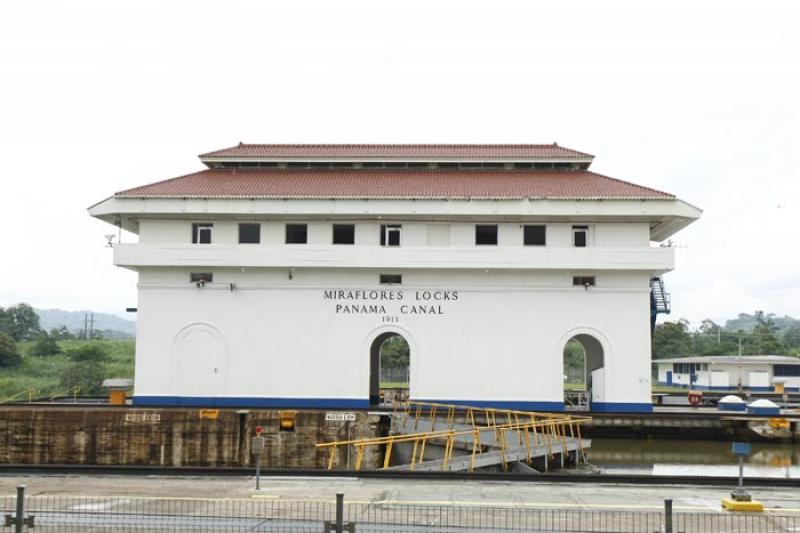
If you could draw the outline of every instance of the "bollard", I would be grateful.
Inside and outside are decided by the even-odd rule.
[[[24,508],[25,504],[24,500],[25,496],[25,485],[17,486],[16,515],[14,524],[15,526],[15,533],[23,533],[24,519]]]
[[[673,509],[672,511],[673,499],[664,499],[664,529],[665,533],[673,533]]]
[[[336,518],[335,529],[336,533],[343,533],[344,531],[343,511],[344,511],[344,493],[336,493]]]

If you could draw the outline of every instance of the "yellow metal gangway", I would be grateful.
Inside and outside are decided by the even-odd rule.
[[[385,446],[381,469],[391,468],[393,450],[397,444],[408,443],[412,445],[410,460],[404,467],[412,470],[425,462],[425,449],[430,443],[442,446],[444,451],[442,458],[428,463],[447,471],[452,465],[457,442],[465,445],[467,453],[456,457],[463,463],[467,470],[473,471],[491,446],[499,455],[498,460],[505,471],[509,461],[509,455],[521,456],[529,465],[537,454],[543,454],[551,458],[557,453],[562,453],[562,459],[571,451],[575,451],[586,462],[586,456],[580,426],[592,419],[587,417],[435,403],[414,401],[394,402],[393,415],[394,421],[411,432],[373,438],[358,439],[317,444],[317,448],[328,450],[327,469],[333,469],[336,465],[337,451],[343,448],[348,455],[353,448],[356,452],[355,471],[362,468],[368,448]],[[418,431],[424,425],[426,430]]]

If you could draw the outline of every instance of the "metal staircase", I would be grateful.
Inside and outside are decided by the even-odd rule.
[[[651,326],[651,337],[655,328],[656,318],[658,314],[669,314],[671,311],[671,307],[670,294],[665,291],[664,285],[662,279],[659,277],[655,277],[650,279],[650,304]]]

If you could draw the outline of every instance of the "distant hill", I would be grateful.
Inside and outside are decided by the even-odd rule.
[[[740,313],[736,319],[730,319],[726,321],[723,329],[727,331],[737,331],[742,330],[746,332],[752,332],[756,324],[756,316],[745,313]],[[773,314],[767,314],[766,317],[772,320],[780,335],[784,333],[795,325],[800,325],[800,320],[787,316],[780,317]]]
[[[92,311],[69,311],[58,309],[34,309],[39,316],[41,328],[48,331],[54,328],[59,328],[65,326],[69,331],[83,330],[84,326],[84,316]],[[94,312],[94,330],[99,331],[106,331],[119,332],[129,336],[135,336],[136,330],[136,323],[111,314]]]

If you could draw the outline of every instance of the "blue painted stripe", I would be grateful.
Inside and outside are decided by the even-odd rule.
[[[756,407],[748,406],[746,411],[750,414],[769,415],[780,415],[780,407]]]
[[[673,383],[672,387],[679,387],[685,389],[716,391],[737,391],[739,386],[717,386],[695,385],[691,386],[684,384]],[[743,391],[761,392],[774,392],[774,387],[770,386],[756,386],[752,387],[745,386],[741,387]],[[659,381],[658,384],[666,385],[666,383]],[[785,388],[788,392],[791,388]]]
[[[314,409],[367,409],[370,402],[366,399],[338,398],[282,398],[260,397],[197,397],[175,396],[140,396],[132,397],[133,406],[171,406],[204,407],[245,408],[291,408]]]
[[[591,402],[591,412],[610,413],[622,413],[645,412],[653,412],[653,405],[650,403],[635,403],[613,402]]]
[[[526,411],[564,411],[564,403],[556,401],[519,401],[497,400],[467,400],[435,399],[427,399],[413,398],[414,401],[418,401],[434,403],[493,408]]]

